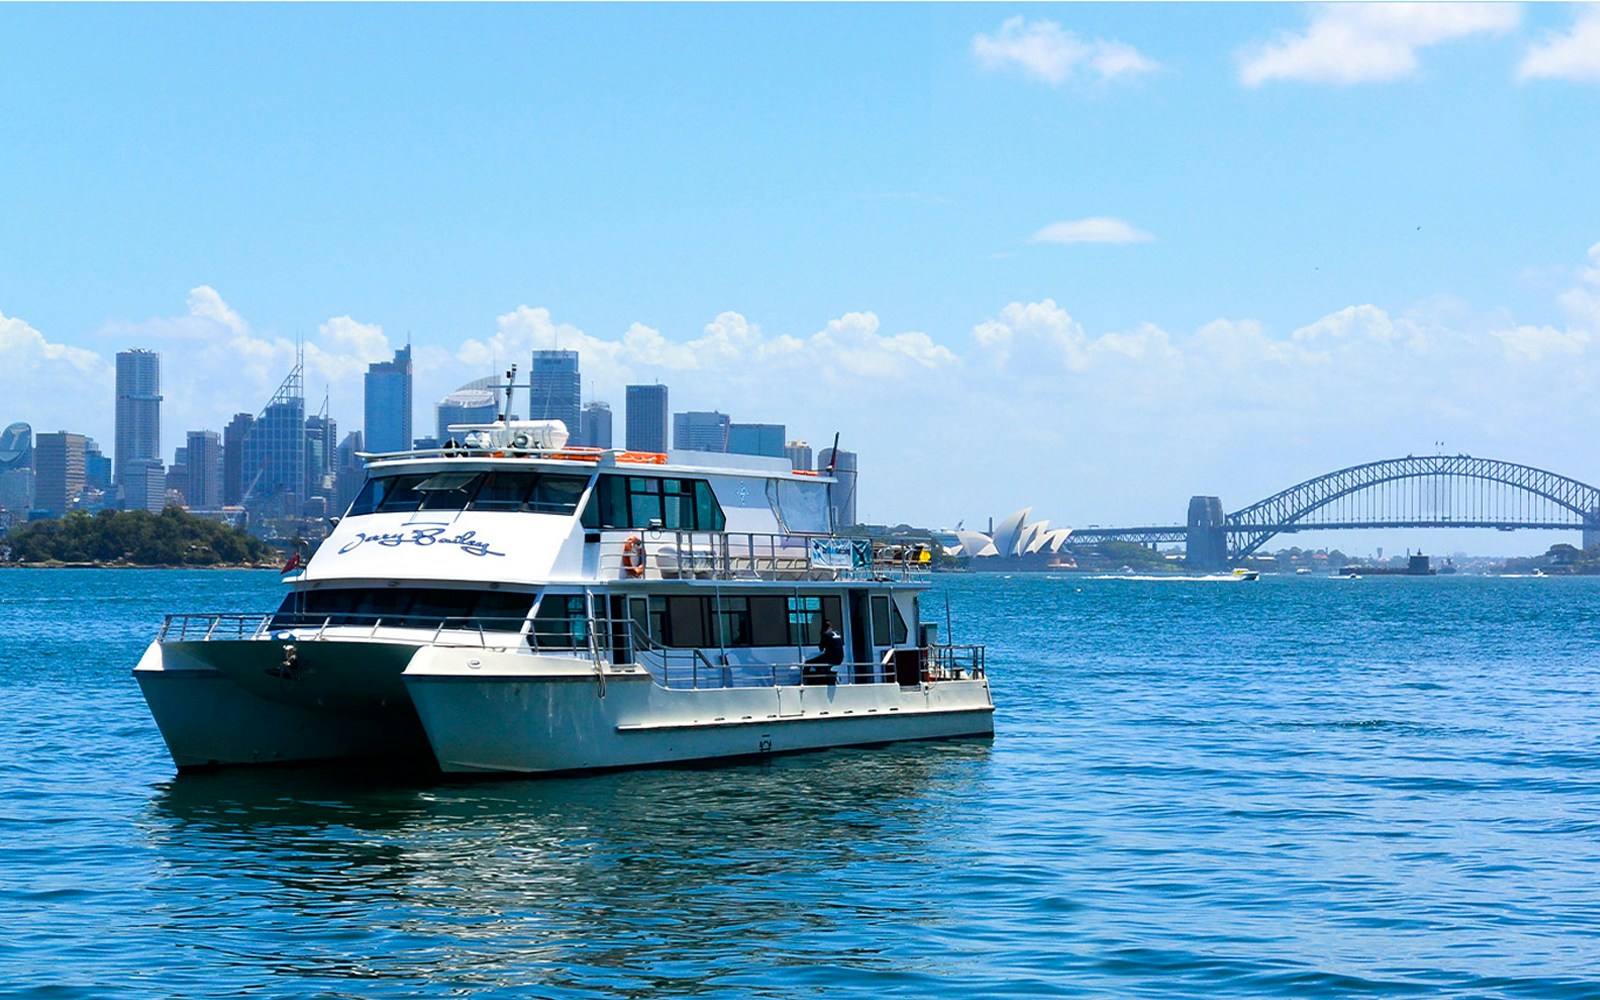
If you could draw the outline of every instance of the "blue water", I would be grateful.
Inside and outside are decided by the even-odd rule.
[[[275,603],[275,573],[0,570],[0,995],[50,997],[513,997],[1600,996],[1600,579],[1265,579],[1258,584],[981,576],[942,578],[923,607],[940,622],[947,592],[957,641],[986,641],[999,710],[995,740],[832,752],[729,767],[471,783],[277,771],[177,777],[128,672],[165,611],[265,609]]]

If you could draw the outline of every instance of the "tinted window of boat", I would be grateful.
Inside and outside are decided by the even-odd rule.
[[[792,642],[799,645],[814,646],[819,643],[822,629],[821,624],[824,619],[832,623],[835,629],[842,631],[841,598],[827,597],[787,597],[788,615]]]
[[[725,526],[725,517],[709,483],[703,480],[693,482],[695,506],[696,530],[722,531]]]
[[[432,475],[415,487],[416,491],[424,495],[420,509],[429,510],[464,510],[483,481],[484,475],[480,473],[445,472]]]
[[[301,591],[287,595],[272,623],[272,627],[371,626],[375,625],[433,629],[440,628],[518,632],[533,602],[532,594],[500,591],[429,588],[344,588],[328,590]]]
[[[602,475],[599,480],[594,496],[583,515],[583,523],[589,528],[649,528],[655,521],[668,530],[721,531],[725,526],[725,518],[708,482],[701,480],[672,479],[640,476]]]
[[[745,646],[751,645],[751,620],[750,599],[745,597],[729,597],[725,596],[719,599],[717,613],[720,645],[728,647]]]
[[[372,480],[374,485],[383,484],[383,492],[374,507],[374,511],[380,513],[414,511],[419,508],[424,498],[423,494],[417,491],[417,486],[429,477],[425,475],[411,474]]]
[[[536,512],[569,515],[575,512],[588,484],[588,477],[579,476],[546,474],[539,476],[527,505],[526,509]]]
[[[553,648],[578,648],[588,645],[587,618],[583,595],[546,594],[541,600],[534,618],[530,641],[540,647]]]
[[[780,646],[793,644],[789,628],[786,599],[780,596],[752,596],[749,600],[751,632],[751,644],[757,646]]]
[[[885,595],[873,595],[871,599],[871,612],[873,639],[873,645],[886,645],[890,643],[889,611],[889,598]]]
[[[588,477],[568,475],[502,471],[489,474],[471,504],[472,510],[522,511],[567,515],[575,513],[588,484]]]
[[[908,629],[905,621],[898,607],[891,601],[890,605],[891,617],[891,640],[894,644],[899,645],[906,643],[908,639]]]
[[[415,510],[422,499],[415,491],[415,486],[427,477],[418,475],[405,476],[383,476],[367,480],[351,507],[347,516],[358,516],[381,510]]]
[[[668,596],[667,601],[667,644],[677,647],[701,647],[710,645],[706,619],[707,602],[704,598]]]
[[[538,476],[531,472],[519,472],[497,471],[488,474],[472,503],[473,510],[519,511],[531,492]]]

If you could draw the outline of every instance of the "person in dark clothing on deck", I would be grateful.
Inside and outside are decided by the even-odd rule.
[[[803,672],[803,682],[809,684],[835,684],[837,679],[832,669],[844,662],[844,646],[842,636],[828,619],[822,621],[822,632],[819,644],[819,654],[807,660]]]

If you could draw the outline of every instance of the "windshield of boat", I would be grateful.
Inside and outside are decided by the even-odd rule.
[[[588,486],[589,476],[546,472],[497,470],[486,472],[453,471],[430,473],[414,473],[380,476],[368,480],[346,516],[422,510],[516,511],[564,515],[574,515]]]

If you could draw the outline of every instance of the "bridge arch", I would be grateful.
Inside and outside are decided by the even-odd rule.
[[[1387,459],[1346,468],[1310,479],[1226,516],[1225,529],[1233,558],[1248,556],[1276,534],[1316,529],[1402,527],[1448,527],[1600,529],[1600,489],[1571,478],[1523,464],[1459,455],[1434,455]]]

